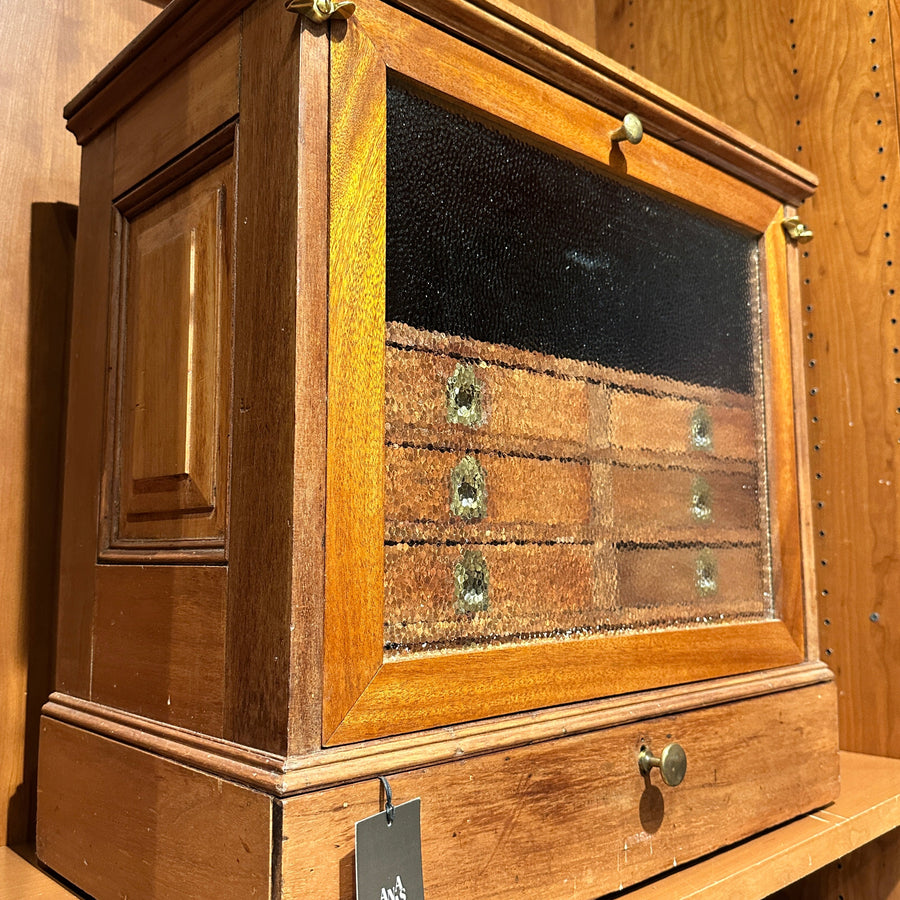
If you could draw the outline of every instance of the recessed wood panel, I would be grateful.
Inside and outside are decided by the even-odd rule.
[[[116,436],[114,497],[116,505],[110,546],[157,545],[223,544],[225,531],[230,365],[230,208],[234,187],[234,169],[230,159],[206,172],[187,185],[130,217],[126,212],[123,223],[122,286],[119,350],[119,396]]]

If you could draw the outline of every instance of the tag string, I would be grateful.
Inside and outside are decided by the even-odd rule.
[[[378,776],[385,793],[385,811],[387,822],[389,826],[393,824],[394,816],[394,807],[392,803],[392,792],[389,784],[385,776]]]

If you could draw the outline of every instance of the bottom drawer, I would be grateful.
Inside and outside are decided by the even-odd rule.
[[[394,804],[420,797],[425,896],[433,900],[462,897],[496,900],[538,897],[544,900],[595,900],[833,801],[838,792],[837,726],[834,684],[827,683],[613,727],[389,776]],[[373,779],[284,801],[282,880],[285,898],[327,897],[353,900],[352,868],[343,868],[352,855],[354,821],[378,812],[383,802],[377,781]],[[657,753],[674,740],[685,749],[688,772],[679,787],[668,787],[656,768],[644,777],[637,766],[640,747],[647,744]]]

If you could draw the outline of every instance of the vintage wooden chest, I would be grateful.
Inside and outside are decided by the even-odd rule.
[[[616,891],[833,800],[838,790],[835,688],[817,652],[803,419],[796,275],[797,207],[815,186],[811,175],[501,0],[314,0],[177,0],[67,107],[69,126],[84,147],[70,371],[56,691],[43,710],[39,783],[38,855],[86,892],[101,897],[354,897],[354,822],[383,808],[382,775],[397,802],[421,796],[424,882],[428,897],[595,897]],[[654,766],[665,749],[687,772]]]

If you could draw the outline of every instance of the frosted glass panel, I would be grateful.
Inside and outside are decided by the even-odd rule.
[[[387,241],[385,649],[392,653],[429,652],[462,646],[572,637],[629,629],[684,627],[771,616],[759,362],[757,239],[719,221],[548,152],[388,82]]]

